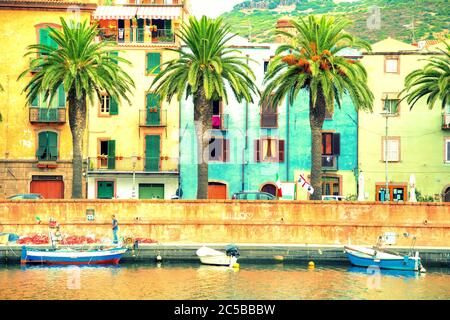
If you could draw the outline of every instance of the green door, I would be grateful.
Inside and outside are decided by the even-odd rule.
[[[146,156],[145,167],[145,171],[159,171],[160,155],[160,136],[158,135],[148,135],[145,137],[146,141],[146,148],[145,152]]]
[[[150,126],[155,126],[160,124],[160,100],[159,95],[153,93],[149,93],[147,94],[146,115],[146,124]]]
[[[139,199],[164,199],[164,184],[139,184]]]
[[[100,199],[112,199],[114,196],[114,182],[112,181],[98,181],[97,184],[97,198]]]

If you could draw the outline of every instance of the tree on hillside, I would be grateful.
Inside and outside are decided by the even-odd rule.
[[[209,142],[208,133],[212,124],[212,101],[222,100],[227,104],[228,96],[225,86],[229,86],[238,102],[244,101],[253,102],[253,95],[258,92],[253,82],[255,78],[252,71],[246,63],[247,58],[228,46],[227,42],[235,36],[229,33],[229,26],[223,24],[221,18],[214,20],[204,16],[199,20],[191,16],[188,24],[184,24],[178,34],[179,38],[187,45],[186,49],[173,49],[180,57],[162,64],[163,69],[153,81],[150,89],[155,88],[155,93],[170,102],[173,97],[177,96],[178,100],[192,96],[194,101],[194,117],[196,129],[198,152],[198,174],[197,199],[208,199],[208,158],[204,156],[209,153]]]
[[[336,102],[339,108],[341,99],[344,95],[348,95],[357,109],[366,110],[372,110],[374,97],[367,84],[367,74],[365,69],[359,61],[348,59],[338,55],[339,51],[348,48],[363,48],[370,50],[369,44],[354,37],[343,30],[351,23],[343,18],[310,16],[306,18],[291,21],[295,34],[282,31],[276,32],[287,37],[289,43],[281,45],[277,50],[274,59],[270,62],[268,71],[265,77],[266,87],[261,100],[267,100],[273,108],[278,105],[286,98],[291,105],[301,90],[306,90],[309,94],[309,115],[311,131],[311,183],[315,191],[311,196],[311,200],[320,200],[322,195],[321,181],[322,171],[322,129],[326,108],[332,114]]]
[[[58,88],[62,85],[66,94],[66,100],[68,104],[69,122],[72,135],[73,151],[73,163],[72,198],[82,198],[82,174],[83,140],[86,123],[86,111],[87,97],[92,103],[96,93],[99,98],[105,92],[112,98],[117,99],[121,97],[129,102],[127,95],[134,86],[134,82],[116,62],[131,64],[127,60],[111,54],[107,47],[111,44],[109,42],[94,42],[97,31],[97,25],[90,25],[85,22],[78,24],[72,21],[68,23],[61,17],[61,30],[49,27],[49,37],[57,44],[57,48],[44,44],[28,45],[27,54],[36,57],[31,61],[30,65],[18,78],[22,78],[33,72],[34,74],[24,89],[29,105],[35,99],[42,95],[44,101],[52,101],[54,97],[58,95]]]

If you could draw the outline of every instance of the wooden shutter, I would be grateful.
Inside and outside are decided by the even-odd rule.
[[[285,141],[283,140],[279,140],[278,143],[278,150],[279,154],[278,158],[278,162],[284,162],[285,160]]]
[[[230,143],[229,139],[223,139],[223,162],[229,162],[230,152]]]
[[[47,132],[47,145],[48,143],[47,152],[47,160],[56,161],[58,156],[57,139],[57,133],[53,132]]]
[[[160,72],[161,53],[150,52],[148,53],[147,54],[147,73],[156,74]],[[154,70],[152,70],[156,67],[158,67]]]
[[[340,154],[340,134],[338,133],[334,133],[332,136],[333,145],[332,146],[333,155],[339,156]]]
[[[116,151],[115,149],[116,145],[115,140],[109,140],[108,143],[108,169],[115,169],[115,157]]]
[[[38,136],[38,147],[36,155],[39,160],[45,160],[44,157],[47,147],[47,132],[40,132]]]
[[[36,95],[36,96],[33,100],[31,104],[33,107],[39,107],[39,95]]]
[[[332,133],[322,133],[322,155],[332,155],[333,153],[333,142]]]
[[[160,123],[160,96],[154,93],[148,93],[147,96],[147,103],[146,101],[147,112],[146,110],[147,115],[146,120],[147,118],[147,125],[159,125]]]
[[[145,167],[146,171],[159,171],[160,157],[160,136],[158,135],[147,135],[145,139],[146,139],[146,151],[145,149],[146,158]]]
[[[255,162],[261,162],[260,149],[261,140],[255,140],[254,143],[254,154]]]
[[[111,96],[109,100],[110,106],[110,115],[118,115],[118,103],[116,99],[112,97]]]
[[[61,84],[58,88],[58,107],[63,108],[67,107],[66,106],[66,101],[65,92],[63,84]]]
[[[113,51],[111,52],[110,53],[111,59],[113,63],[118,64],[118,60],[113,58],[118,57],[119,53],[117,51]]]
[[[44,28],[40,28],[42,29],[39,29],[39,44],[44,45],[48,45],[49,40],[48,29]],[[41,50],[40,53],[42,54],[45,52]]]

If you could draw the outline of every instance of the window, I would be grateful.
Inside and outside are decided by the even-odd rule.
[[[147,68],[146,69],[147,74],[158,74],[160,71],[161,58],[161,54],[157,52],[148,52],[147,55],[146,60],[147,58],[146,64]]]
[[[213,137],[210,139],[209,146],[209,160],[212,161],[228,162],[229,160],[229,140],[223,138]]]
[[[213,100],[212,103],[212,129],[226,130],[227,126],[227,118],[225,114],[223,114],[223,104],[222,100]]]
[[[266,73],[268,69],[269,63],[269,61],[264,61],[264,73]]]
[[[152,93],[147,93],[146,98],[146,125],[159,125],[161,122],[161,104],[160,97],[158,94]]]
[[[450,138],[446,138],[445,141],[445,161],[446,163],[450,163]]]
[[[100,148],[99,152],[100,168],[115,169],[115,157],[116,151],[115,153],[116,145],[115,140],[101,140],[100,143],[99,148]]]
[[[399,73],[399,57],[397,56],[387,56],[385,59],[385,73]]]
[[[337,170],[337,158],[340,154],[340,133],[330,133],[322,133],[322,169]]]
[[[405,201],[407,196],[407,189],[406,184],[398,184],[388,185],[388,188],[389,192],[386,192],[386,188],[385,184],[380,183],[376,185],[376,200],[379,201]]]
[[[100,114],[103,115],[118,115],[118,105],[117,100],[107,95],[103,95],[101,96],[100,107]]]
[[[56,161],[58,157],[58,137],[57,133],[49,131],[43,131],[38,134],[38,142],[37,157],[39,161]]]
[[[156,172],[160,170],[161,142],[161,137],[158,135],[146,135],[145,138],[145,171],[152,171]]]
[[[399,93],[383,93],[382,96],[382,105],[383,111],[389,113],[387,114],[395,115],[399,114],[400,108],[400,106]]]
[[[339,196],[340,194],[340,184],[341,180],[339,177],[329,176],[322,176],[322,195],[328,195]]]
[[[50,29],[48,28],[40,28],[39,31],[39,44],[48,46],[53,50],[58,48],[58,46],[56,42],[50,37]],[[47,54],[48,52],[42,50],[41,53],[42,54]]]
[[[272,138],[264,138],[259,140],[255,140],[255,162],[284,162],[284,158],[285,150],[284,140],[280,140]]]
[[[383,140],[382,157],[383,161],[386,161],[386,154],[387,156],[387,161],[392,162],[399,162],[400,160],[400,138],[390,137],[387,138],[387,141],[383,136]]]
[[[66,106],[66,97],[63,85],[62,84],[58,87],[57,92],[51,101],[49,96],[45,101],[44,98],[44,94],[41,94],[35,97],[31,104],[32,107],[41,108],[65,108]]]
[[[261,128],[277,128],[278,126],[278,117],[277,108],[275,108],[269,105],[268,101],[263,101],[261,106],[260,123]]]

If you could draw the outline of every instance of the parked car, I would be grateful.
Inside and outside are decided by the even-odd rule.
[[[11,196],[6,199],[13,200],[32,199],[44,199],[44,197],[42,195],[38,194],[18,194]]]
[[[255,191],[242,191],[240,192],[234,193],[232,197],[233,200],[276,200],[276,197],[271,194],[265,192]]]
[[[346,197],[345,196],[329,195],[323,195],[322,198],[322,200],[327,201],[345,201],[346,199]]]

